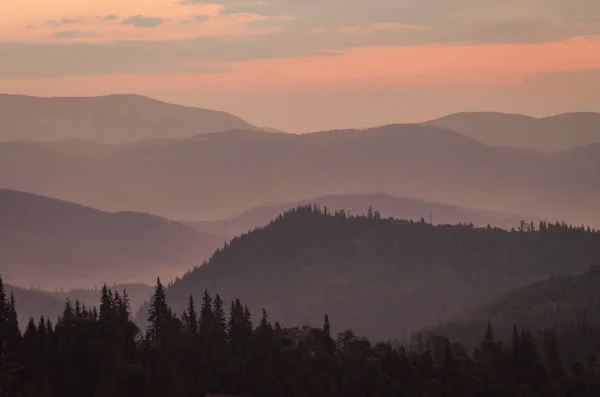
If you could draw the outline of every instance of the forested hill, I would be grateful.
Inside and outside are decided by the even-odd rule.
[[[212,236],[197,232],[183,224],[147,214],[134,212],[110,213],[72,203],[18,191],[0,189],[0,268],[7,281],[14,285],[48,288],[72,287],[124,281],[153,281],[158,274],[173,276],[186,270],[208,257],[222,242]]]
[[[65,291],[39,291],[59,299],[63,302],[67,299],[74,301],[78,300],[83,304],[89,307],[93,307],[97,303],[100,298],[102,289],[97,284],[95,288],[81,289],[72,289]],[[114,291],[125,291],[128,296],[129,302],[132,308],[136,310],[145,302],[149,301],[152,291],[152,287],[146,284],[140,283],[118,283],[107,286]]]
[[[492,327],[488,327],[471,356],[464,347],[440,335],[419,335],[412,343],[400,346],[392,343],[371,341],[349,330],[334,334],[328,316],[324,316],[321,327],[288,327],[262,311],[256,325],[252,323],[253,314],[243,302],[236,300],[229,305],[216,295],[205,292],[197,305],[192,298],[181,317],[173,314],[159,279],[153,294],[148,314],[152,320],[144,334],[131,321],[127,296],[107,288],[102,289],[99,307],[90,309],[77,302],[67,301],[58,321],[31,319],[22,333],[17,326],[18,301],[6,294],[0,276],[0,395],[4,397],[28,397],[51,396],[71,397],[94,396],[177,397],[181,396],[356,397],[539,397],[595,397],[600,395],[600,368],[599,364],[600,328],[582,322],[565,333],[546,330],[537,337],[527,330],[515,331],[510,344],[497,343]]]
[[[343,212],[331,214],[308,205],[288,211],[266,226],[234,239],[223,249],[216,252],[208,263],[193,270],[168,288],[167,295],[174,309],[180,314],[191,292],[197,297],[206,289],[219,292],[226,302],[238,297],[247,303],[253,311],[264,308],[287,324],[320,324],[322,313],[328,313],[337,325],[376,339],[395,338],[406,332],[450,318],[486,300],[519,286],[554,275],[562,275],[582,272],[592,263],[600,261],[600,232],[567,226],[541,224],[541,229],[525,225],[520,232],[489,228],[475,228],[469,225],[435,226],[425,223],[380,218],[377,212],[361,217],[349,217]],[[143,320],[147,309],[143,309],[138,319]]]
[[[20,288],[5,284],[7,297],[13,294],[16,300],[16,308],[19,314],[18,320],[20,328],[23,332],[30,318],[38,319],[42,316],[46,317],[56,322],[57,317],[62,313],[66,300],[58,297],[51,296],[43,291]],[[97,304],[97,298],[92,304]]]
[[[596,324],[600,324],[600,265],[595,265],[583,274],[555,277],[513,290],[482,305],[435,328],[435,331],[443,334],[468,346],[477,342],[473,338],[478,336],[476,329],[483,327],[490,321],[498,337],[506,341],[512,334],[514,323],[534,331],[554,327],[563,328],[583,320]]]
[[[253,208],[235,217],[218,221],[197,221],[187,223],[198,231],[231,238],[266,224],[280,214],[290,209],[309,204],[316,204],[322,207],[326,206],[331,210],[347,210],[359,215],[367,214],[369,207],[375,207],[381,212],[382,216],[405,219],[420,220],[422,217],[435,224],[470,223],[481,226],[491,225],[503,228],[510,229],[518,225],[523,216],[506,213],[473,209],[424,201],[418,199],[394,196],[383,193],[374,194],[343,194],[329,195],[306,200]]]
[[[53,322],[55,322],[64,309],[67,300],[74,302],[79,301],[80,304],[91,308],[98,305],[101,295],[101,288],[89,289],[74,289],[67,291],[48,291],[39,289],[25,288],[20,288],[5,284],[6,293],[8,297],[12,293],[15,297],[17,302],[16,307],[19,313],[18,321],[21,331],[25,331],[30,318],[38,319],[43,316]],[[130,306],[135,309],[139,308],[143,302],[147,301],[151,298],[152,287],[144,284],[116,284],[109,287],[114,291],[123,292],[127,293]]]

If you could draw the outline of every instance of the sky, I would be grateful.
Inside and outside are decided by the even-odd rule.
[[[397,122],[417,122],[455,112],[489,110],[542,116],[571,111],[600,111],[600,0],[167,0],[21,0],[0,2],[0,92],[41,96],[85,96],[135,92],[171,102],[232,112],[256,125],[281,129],[292,133],[334,128],[365,127]]]

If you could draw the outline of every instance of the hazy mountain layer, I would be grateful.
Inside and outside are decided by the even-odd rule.
[[[433,125],[459,132],[492,146],[505,146],[537,150],[545,152],[554,152],[594,143],[600,143],[600,113],[584,112],[563,114],[549,117],[537,118],[516,114],[509,114],[493,112],[467,112],[449,115],[423,124]]]
[[[18,320],[21,331],[25,330],[30,318],[34,318],[37,322],[43,316],[51,319],[54,324],[57,318],[62,312],[64,308],[65,300],[60,299],[49,295],[43,291],[39,291],[30,289],[26,289],[4,284],[7,295],[14,294],[16,303],[16,308],[18,312]]]
[[[63,311],[67,299],[70,299],[74,305],[77,300],[88,308],[98,307],[100,302],[101,288],[93,289],[76,289],[66,292],[50,291],[38,289],[16,287],[8,284],[4,284],[8,296],[13,293],[16,301],[19,318],[19,324],[22,331],[24,331],[30,318],[34,318],[37,322],[42,315],[55,323],[58,317]],[[129,300],[131,308],[134,314],[144,302],[148,301],[152,291],[152,287],[144,284],[116,284],[109,287],[114,291],[121,293],[126,290]]]
[[[186,221],[198,219],[209,220],[224,219],[252,208],[270,203],[290,202],[333,194],[382,192],[401,197],[412,197],[475,209],[485,209],[549,219],[565,219],[573,223],[600,225],[600,214],[597,203],[600,197],[600,180],[595,171],[583,172],[591,162],[575,156],[572,161],[564,161],[561,154],[545,156],[515,150],[490,147],[455,132],[433,127],[409,124],[388,126],[366,130],[328,131],[300,136],[252,131],[234,131],[205,135],[189,139],[168,139],[149,141],[113,148],[97,147],[76,149],[82,145],[37,145],[33,143],[15,142],[0,145],[0,186],[61,198],[109,211],[130,210],[146,212]]]
[[[98,97],[85,97],[45,98],[0,94],[0,124],[3,128],[0,134],[0,141],[29,139],[41,141],[72,140],[89,140],[97,142],[119,143],[166,137],[173,138],[189,137],[194,135],[240,128],[251,129],[256,128],[236,116],[223,112],[170,104],[137,95],[113,95]]]
[[[435,226],[425,223],[372,218],[348,218],[342,215],[332,216],[307,208],[301,208],[287,213],[265,227],[235,239],[222,250],[217,251],[208,263],[195,269],[168,288],[167,295],[174,308],[181,313],[190,293],[199,298],[205,289],[220,294],[226,302],[237,297],[248,303],[254,314],[264,307],[274,317],[287,324],[321,324],[323,312],[328,313],[333,323],[342,329],[351,328],[357,332],[377,339],[398,337],[403,333],[450,318],[515,287],[551,276],[583,271],[592,263],[600,260],[600,234],[557,226],[534,232],[510,232],[499,229],[464,226]],[[148,311],[142,310],[139,319],[143,321]]]
[[[128,296],[131,310],[135,313],[141,305],[149,300],[154,288],[147,284],[137,283],[118,283],[107,286],[113,291],[117,291],[120,295],[124,291],[126,291]],[[90,307],[97,306],[101,296],[101,291],[102,285],[97,285],[93,288],[81,289],[73,289],[66,291],[41,291],[44,293],[62,300],[66,300],[67,298],[73,301],[78,300]]]
[[[199,263],[223,242],[209,235],[197,232],[182,224],[147,214],[130,212],[108,213],[75,204],[26,193],[0,189],[0,211],[2,218],[0,225],[0,271],[5,279],[15,285],[31,286],[47,288],[99,285],[104,282],[144,281],[152,283],[157,275],[174,276]]]

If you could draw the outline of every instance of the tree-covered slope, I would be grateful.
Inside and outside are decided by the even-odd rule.
[[[476,330],[480,329],[490,322],[500,338],[507,339],[511,333],[515,324],[529,329],[533,331],[547,328],[556,327],[562,328],[566,326],[575,324],[583,319],[596,325],[600,324],[600,267],[596,265],[583,274],[554,277],[513,290],[475,308],[437,327],[436,331],[466,344],[476,336]]]
[[[69,298],[72,301],[78,300],[89,307],[96,306],[100,298],[102,290],[101,285],[97,285],[93,288],[77,288],[66,291],[39,291],[64,301]],[[127,294],[131,308],[135,311],[144,303],[150,300],[153,288],[147,284],[139,283],[117,283],[109,286],[110,290],[120,292],[125,291]]]
[[[500,212],[480,210],[424,201],[418,199],[392,196],[384,193],[376,193],[374,194],[341,194],[324,196],[312,199],[253,208],[235,217],[216,221],[198,221],[188,222],[189,225],[199,231],[228,238],[234,237],[258,227],[265,225],[280,214],[290,209],[309,204],[316,204],[321,207],[327,206],[332,211],[346,210],[353,214],[366,215],[370,208],[377,208],[383,216],[417,221],[423,218],[436,224],[447,224],[472,223],[476,226],[485,226],[489,225],[509,229],[516,227],[524,217]]]
[[[100,300],[102,288],[88,289],[73,289],[69,291],[49,291],[40,289],[16,287],[8,284],[4,284],[7,295],[14,294],[16,302],[16,307],[18,311],[18,318],[20,329],[24,332],[30,318],[34,318],[37,322],[42,315],[53,322],[55,322],[64,309],[65,303],[69,300],[73,303],[77,301],[82,305],[90,309],[97,307]],[[145,284],[115,284],[110,287],[112,291],[116,291],[120,293],[124,291],[127,293],[130,306],[133,310],[137,310],[141,304],[150,300],[152,291],[152,287]]]
[[[253,311],[265,308],[276,317],[289,324],[320,324],[325,311],[340,328],[351,328],[359,333],[375,338],[395,338],[405,332],[450,318],[484,301],[516,287],[551,276],[583,271],[591,264],[600,260],[600,233],[559,226],[544,226],[542,231],[515,231],[467,226],[440,226],[389,219],[379,219],[376,212],[372,217],[348,217],[342,213],[331,215],[307,206],[289,211],[268,225],[233,240],[223,249],[216,252],[208,263],[193,270],[169,287],[167,292],[174,309],[181,312],[190,293],[197,295],[205,289],[221,294],[225,302],[237,297],[248,303]]]
[[[46,317],[56,322],[58,315],[62,313],[66,300],[52,296],[42,291],[20,288],[5,284],[6,293],[9,297],[12,292],[16,301],[16,308],[18,312],[18,318],[21,331],[24,331],[29,319],[33,318],[37,321],[42,316]],[[94,305],[98,303],[94,302]]]
[[[207,258],[222,242],[209,235],[197,232],[183,224],[147,214],[131,212],[109,213],[71,203],[22,192],[0,189],[0,268],[4,277],[14,285],[41,287],[47,289],[100,285],[104,282],[153,281],[157,275],[174,276]]]

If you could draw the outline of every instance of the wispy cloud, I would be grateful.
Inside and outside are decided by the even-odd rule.
[[[78,24],[82,22],[80,19],[72,18],[61,18],[63,19],[55,20],[50,20],[46,21],[46,25],[56,27],[64,25],[74,24]]]
[[[166,20],[162,18],[158,17],[148,17],[141,15],[132,16],[127,18],[120,23],[123,25],[131,25],[137,27],[143,27],[147,28],[152,27],[157,27],[164,23]]]
[[[569,7],[565,0],[508,0],[501,2],[489,0],[329,0],[173,0],[162,2],[160,7],[110,9],[114,14],[105,14],[99,9],[91,17],[54,19],[49,21],[51,30],[44,32],[44,21],[32,21],[39,29],[21,34],[47,40],[57,26],[85,22],[86,29],[104,32],[89,40],[78,29],[55,33],[61,43],[31,43],[36,39],[8,44],[0,43],[0,72],[24,74],[23,64],[56,63],[70,73],[87,73],[96,69],[82,60],[101,56],[106,69],[143,72],[131,66],[132,62],[140,60],[160,66],[143,70],[177,72],[189,70],[185,65],[188,61],[209,62],[234,62],[247,60],[329,55],[360,47],[401,47],[431,45],[519,43],[536,43],[568,40],[574,37],[600,35],[600,1],[574,0],[580,7]],[[72,66],[66,66],[58,61],[61,56],[76,60]],[[108,33],[104,21],[117,21]],[[79,38],[78,43],[65,43],[67,38]],[[128,40],[125,45],[108,40]],[[151,29],[130,30],[130,26]]]
[[[79,30],[67,30],[65,31],[60,31],[53,34],[52,33],[52,37],[60,39],[66,39],[81,38],[90,37],[94,35],[92,33]]]
[[[196,15],[191,18],[183,20],[180,23],[184,24],[201,23],[206,21],[210,19],[210,16],[206,15]]]

